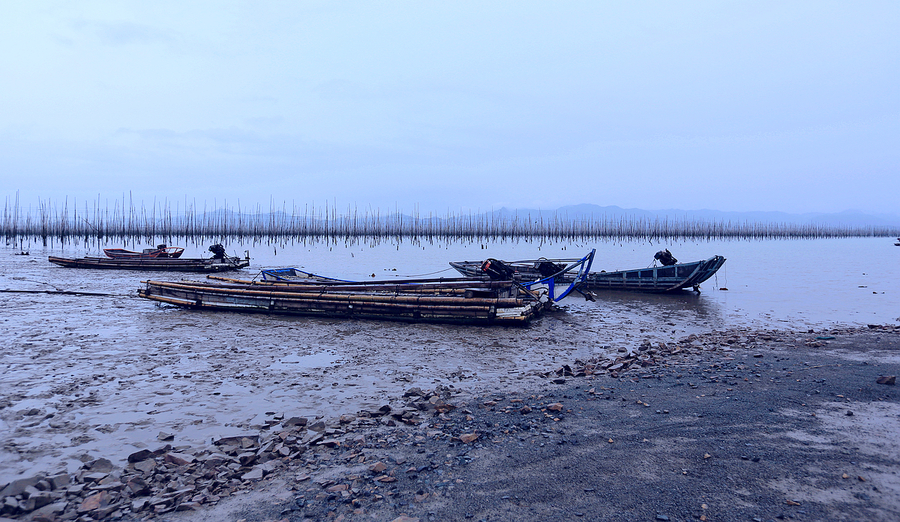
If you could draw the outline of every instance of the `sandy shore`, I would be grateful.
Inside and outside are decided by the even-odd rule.
[[[231,467],[198,474],[211,455],[209,448],[165,448],[120,470],[85,470],[66,478],[69,484],[40,495],[56,495],[55,502],[29,513],[5,511],[4,518],[47,520],[143,519],[204,521],[395,520],[897,520],[900,513],[900,393],[896,385],[878,383],[879,377],[900,374],[900,328],[887,326],[812,332],[714,332],[682,339],[675,345],[641,346],[615,360],[575,361],[548,369],[542,384],[521,389],[506,385],[486,393],[414,389],[386,404],[389,408],[298,426],[296,419],[273,419],[251,448],[258,457],[232,460]],[[246,449],[218,446],[221,461],[228,462],[228,450],[247,456]],[[148,485],[142,496],[132,495],[136,477]],[[266,441],[282,441],[277,454]],[[240,478],[214,482],[226,475]]]

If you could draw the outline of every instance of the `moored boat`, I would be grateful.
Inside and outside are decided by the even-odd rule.
[[[685,289],[692,289],[699,292],[699,285],[714,275],[725,262],[725,258],[717,255],[705,260],[683,263],[679,263],[666,251],[659,252],[658,258],[677,262],[666,265],[629,270],[589,272],[580,288],[587,290],[611,289],[650,292],[669,292]],[[489,277],[491,272],[508,272],[514,280],[528,280],[567,266],[574,260],[541,258],[532,260],[508,261],[495,260],[451,262],[450,265],[463,275],[474,277]],[[561,277],[564,282],[567,277],[566,272],[562,272]]]
[[[384,281],[363,283],[310,281],[303,283],[241,282],[219,283],[144,281],[145,287],[139,290],[140,297],[189,309],[247,312],[357,319],[375,319],[414,322],[526,325],[553,303],[513,281],[495,281],[460,278],[446,281],[397,283]]]
[[[155,248],[144,249],[140,252],[117,248],[109,248],[103,249],[105,255],[110,258],[121,259],[146,258],[178,258],[184,253],[184,248],[180,247],[170,247],[164,244],[160,244]]]
[[[263,270],[263,279],[250,281],[211,276],[218,283],[144,281],[145,287],[138,291],[140,297],[186,308],[193,309],[318,316],[342,318],[444,323],[525,325],[544,311],[576,289],[588,272],[594,255],[593,251],[569,268],[574,273],[569,284],[557,286],[553,277],[533,281],[495,280],[487,278],[435,278],[355,282],[320,276],[298,269]]]
[[[57,265],[70,268],[106,269],[148,271],[206,272],[220,272],[236,270],[248,267],[250,264],[249,253],[245,254],[245,258],[232,257],[225,254],[224,246],[214,245],[208,249],[214,253],[212,258],[151,257],[137,257],[103,258],[99,257],[69,258],[49,256],[48,261]]]

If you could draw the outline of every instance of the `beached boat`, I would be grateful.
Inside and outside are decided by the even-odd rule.
[[[489,267],[482,271],[461,274],[467,277],[481,278],[483,276],[495,280],[515,280],[527,288],[547,294],[554,302],[558,302],[580,287],[589,275],[594,256],[596,250],[592,250],[582,258],[566,260],[565,264],[553,264],[549,270],[537,270],[529,272],[527,277],[514,277],[513,272],[492,271]],[[260,273],[264,282],[305,282],[309,281],[332,282],[354,282],[320,275],[297,268],[285,268],[263,269]],[[441,281],[447,279],[414,279],[410,280],[398,280],[393,282],[424,282]]]
[[[553,277],[533,281],[493,280],[486,278],[437,278],[355,282],[320,276],[299,269],[281,270],[266,270],[262,280],[248,281],[215,276],[219,283],[144,281],[145,287],[138,291],[140,297],[191,309],[249,312],[419,322],[524,325],[576,289],[589,271],[594,251],[568,268],[573,274],[570,283],[558,285]]]
[[[692,289],[699,292],[699,285],[714,275],[725,262],[725,258],[717,255],[705,260],[635,269],[615,271],[589,272],[580,288],[587,290],[596,290],[607,289],[652,292],[671,292],[684,289]],[[567,266],[574,260],[568,259],[550,259],[542,258],[537,260],[505,261],[496,260],[452,262],[449,264],[463,275],[471,277],[490,277],[490,272],[509,272],[512,278],[518,280],[528,280]],[[568,276],[564,271],[561,275],[563,283]]]
[[[170,247],[162,243],[155,248],[144,249],[140,252],[117,248],[109,248],[103,249],[105,255],[110,258],[120,259],[147,258],[178,258],[184,253],[184,248],[180,247]]]
[[[105,269],[149,271],[206,272],[221,272],[241,269],[250,266],[249,252],[245,254],[245,258],[232,257],[225,254],[224,246],[214,245],[209,248],[214,254],[212,258],[146,257],[102,258],[98,257],[68,258],[49,256],[49,262],[65,267],[72,268]]]
[[[326,281],[292,282],[237,282],[221,283],[144,281],[145,287],[139,290],[140,297],[189,309],[266,313],[356,319],[375,319],[416,322],[525,325],[551,305],[551,301],[513,281],[497,281],[461,278],[432,282],[396,282],[382,281],[361,283]]]

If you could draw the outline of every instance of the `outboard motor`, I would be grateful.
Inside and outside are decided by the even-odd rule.
[[[513,279],[514,270],[501,261],[491,258],[489,258],[482,263],[481,270],[490,277],[491,280],[509,281]]]
[[[208,250],[213,253],[214,260],[215,259],[223,260],[226,256],[226,251],[223,245],[219,244],[215,244],[210,246]]]
[[[668,249],[662,250],[664,251],[659,251],[655,254],[654,258],[659,261],[665,266],[669,266],[677,264],[677,260],[671,253]]]
[[[544,260],[539,262],[536,268],[543,278],[546,278],[555,274],[565,269],[565,265],[554,263],[548,260]]]

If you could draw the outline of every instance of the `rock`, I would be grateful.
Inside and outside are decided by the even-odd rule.
[[[376,474],[384,472],[387,468],[387,467],[383,462],[379,461],[367,467],[369,471]]]
[[[9,483],[0,493],[0,497],[14,496],[22,494],[27,486],[35,486],[40,481],[44,479],[43,475],[39,475],[33,477],[20,479]]]
[[[178,504],[176,511],[195,511],[201,509],[201,505],[197,502],[189,501]]]
[[[196,458],[193,456],[188,454],[171,452],[166,454],[164,459],[166,463],[171,463],[177,466],[185,466],[192,463],[196,461]]]
[[[150,495],[152,491],[150,487],[145,480],[139,477],[135,477],[128,479],[126,486],[132,494],[132,495],[137,497],[146,496]]]
[[[134,464],[134,469],[142,472],[148,474],[154,471],[156,467],[156,462],[152,459],[147,459]]]
[[[290,418],[282,423],[284,427],[299,426],[306,426],[308,422],[308,419],[303,417],[295,417]]]
[[[306,427],[311,430],[317,432],[324,432],[326,428],[326,424],[322,421],[318,421]]]
[[[24,510],[30,512],[48,505],[52,503],[53,499],[49,492],[42,491],[29,496],[25,503]]]
[[[82,514],[97,510],[108,505],[110,497],[110,492],[102,491],[88,497],[77,507],[77,513]]]
[[[130,463],[134,463],[142,461],[147,459],[151,457],[153,452],[147,449],[143,449],[129,455],[126,460]]]
[[[252,470],[246,473],[241,476],[241,480],[248,481],[246,480],[255,481],[261,480],[264,476],[264,471],[262,467],[254,467]]]
[[[891,385],[895,385],[896,383],[896,376],[892,375],[890,376],[880,376],[876,379],[876,383],[878,384]]]
[[[403,395],[403,397],[417,396],[420,397],[424,396],[426,394],[418,387],[413,387],[406,391]]]
[[[259,438],[257,435],[237,435],[239,436],[223,437],[213,442],[214,445],[221,446],[251,447],[246,445],[249,442],[252,446],[256,445]]]
[[[108,473],[104,472],[88,472],[90,473],[85,473],[81,475],[81,477],[85,483],[94,483],[94,482],[98,483],[109,475]]]
[[[467,434],[462,434],[459,436],[459,440],[464,443],[468,444],[478,439],[479,435],[476,433],[469,433]]]
[[[552,411],[562,411],[564,407],[561,403],[554,403],[549,405],[548,404],[547,408]]]
[[[65,511],[68,503],[65,501],[61,501],[46,505],[35,511],[30,515],[33,522],[39,522],[44,521],[51,522],[57,519],[57,516]]]
[[[174,435],[166,432],[159,432],[158,437],[157,437],[159,441],[169,441],[174,440]]]
[[[51,477],[47,479],[53,489],[59,489],[69,485],[70,483],[70,477],[67,473],[63,473],[58,475]]]

